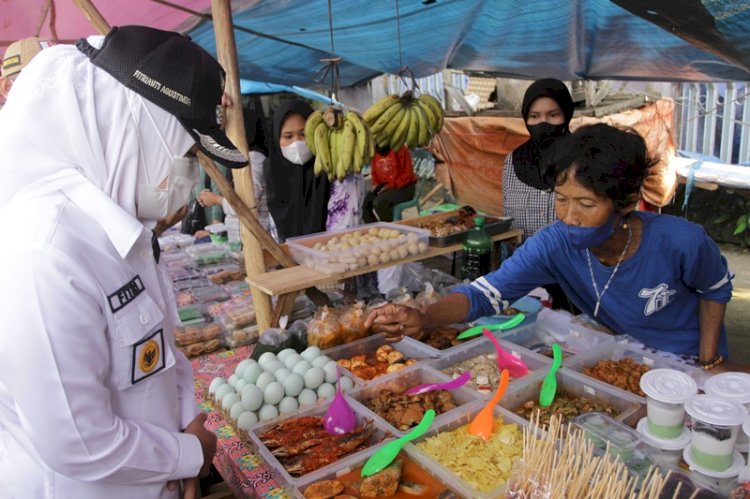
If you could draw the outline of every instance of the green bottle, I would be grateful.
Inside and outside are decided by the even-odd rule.
[[[474,280],[490,272],[492,249],[492,241],[490,237],[484,230],[485,219],[481,217],[474,218],[474,228],[467,235],[463,245],[462,266],[462,277],[465,279]]]

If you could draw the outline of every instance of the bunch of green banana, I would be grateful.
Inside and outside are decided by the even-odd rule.
[[[389,95],[374,104],[364,113],[363,117],[368,124],[378,147],[388,147],[393,150],[397,150],[405,144],[411,149],[427,145],[435,134],[441,130],[443,123],[443,111],[439,101],[430,95],[424,93],[415,99],[411,91],[407,91],[401,96]]]
[[[315,111],[308,117],[305,127],[305,139],[308,147],[315,156],[314,171],[316,175],[327,174],[330,180],[336,179],[341,180],[350,172],[359,173],[365,163],[369,162],[375,151],[375,144],[368,126],[362,116],[353,111],[343,112],[334,108],[330,108],[325,111]]]

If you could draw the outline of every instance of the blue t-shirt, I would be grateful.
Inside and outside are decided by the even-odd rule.
[[[732,287],[726,260],[701,226],[678,217],[644,212],[635,212],[643,222],[642,240],[636,252],[622,263],[601,300],[597,320],[619,334],[628,334],[645,344],[661,350],[682,354],[698,355],[700,338],[699,317],[699,298],[726,304],[731,299]],[[468,295],[470,306],[467,322],[482,316],[497,314],[511,302],[538,287],[558,282],[574,305],[592,317],[597,298],[593,286],[585,250],[576,250],[570,245],[563,222],[555,222],[528,239],[498,270],[454,290]],[[604,266],[592,253],[591,264],[600,293],[615,267]],[[729,356],[726,332],[723,323],[718,349],[723,356]]]

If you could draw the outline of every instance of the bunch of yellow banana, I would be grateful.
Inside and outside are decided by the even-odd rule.
[[[362,116],[353,111],[342,112],[332,108],[325,111],[315,111],[308,117],[305,127],[305,140],[308,147],[315,156],[314,171],[316,176],[326,173],[331,180],[335,179],[342,180],[350,172],[359,173],[365,163],[369,162],[374,154],[375,146],[373,138],[368,126]]]
[[[435,134],[441,130],[443,123],[443,111],[439,101],[430,95],[424,93],[415,99],[411,91],[407,91],[401,96],[389,95],[374,104],[364,113],[363,117],[368,124],[378,147],[388,147],[395,151],[405,144],[411,149],[427,145]]]

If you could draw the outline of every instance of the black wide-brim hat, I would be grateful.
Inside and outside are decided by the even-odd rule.
[[[165,31],[143,26],[123,26],[114,28],[106,35],[101,49],[96,49],[84,39],[79,40],[76,45],[97,66],[105,70],[125,86],[174,115],[195,140],[200,149],[216,161],[229,168],[240,168],[247,165],[247,160],[221,129],[221,101],[224,90],[225,72],[212,56],[188,37],[177,32]]]

